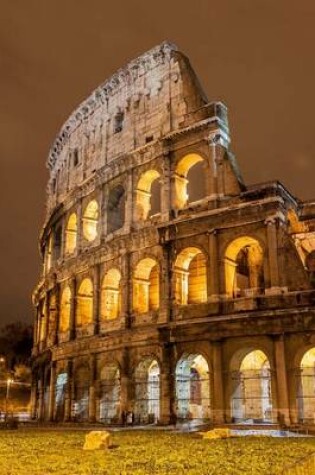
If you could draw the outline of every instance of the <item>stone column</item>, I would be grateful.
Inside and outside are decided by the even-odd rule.
[[[96,420],[96,355],[94,354],[90,356],[90,376],[89,397],[89,422],[93,424]]]
[[[101,265],[97,264],[94,266],[93,287],[93,316],[94,330],[94,334],[98,334],[99,333],[100,321],[100,266]]]
[[[224,423],[225,419],[224,395],[223,384],[222,361],[222,341],[215,341],[212,343],[213,349],[213,405],[213,420],[214,424],[220,424]]]
[[[70,339],[71,340],[75,339],[76,333],[76,290],[77,292],[76,285],[76,278],[77,277],[73,276],[70,281],[69,285],[71,293],[70,315],[70,323],[69,327]]]
[[[34,420],[37,418],[37,378],[34,373],[34,370],[32,373],[31,393],[31,419]]]
[[[161,178],[161,217],[162,221],[168,221],[170,213],[171,207],[171,178],[170,161],[169,152],[165,151],[163,154],[163,178]]]
[[[56,362],[54,361],[53,360],[51,364],[50,377],[49,399],[49,411],[48,418],[49,422],[54,420],[55,404],[56,381]]]
[[[129,232],[132,225],[133,219],[134,198],[134,194],[133,192],[134,188],[133,183],[133,177],[132,170],[128,171],[126,186],[126,193],[125,214],[124,232]]]
[[[163,360],[160,375],[160,418],[159,423],[166,425],[175,422],[176,418],[176,414],[175,385],[176,384],[175,377],[175,366],[174,345],[169,343],[165,343],[163,350]]]
[[[71,406],[72,400],[71,395],[72,397],[73,377],[73,364],[72,360],[68,360],[67,363],[67,370],[68,380],[66,385],[64,407],[64,422],[69,422],[71,419]]]
[[[284,342],[283,335],[279,335],[281,336],[275,338],[274,343],[274,348],[276,371],[277,397],[278,415],[278,421],[283,424],[288,425],[290,424],[289,411],[289,405],[288,388],[286,368]]]
[[[38,420],[43,422],[44,418],[44,370],[45,369],[41,368],[39,373],[38,388]]]
[[[159,322],[164,323],[171,320],[172,314],[172,301],[171,290],[172,270],[171,253],[170,242],[163,243],[163,255],[160,272],[160,303]]]
[[[209,235],[209,276],[208,293],[208,297],[210,300],[217,301],[220,293],[220,276],[218,248],[218,236],[216,230],[212,230]]]
[[[275,292],[275,293],[279,292],[279,280],[278,257],[277,234],[277,225],[275,219],[266,219],[267,231],[268,254],[269,262],[270,284],[269,294]]]
[[[129,349],[125,348],[123,351],[123,357],[121,370],[120,377],[120,382],[121,386],[120,391],[120,407],[121,413],[126,412],[133,410],[134,399],[132,383],[131,379],[130,362],[130,358]]]
[[[76,250],[76,254],[77,256],[80,252],[82,248],[82,241],[83,237],[82,228],[82,199],[80,199],[80,200],[77,204],[76,212],[77,214],[77,231]]]
[[[55,287],[55,324],[54,341],[54,345],[58,344],[59,327],[60,307],[60,285],[57,283]]]

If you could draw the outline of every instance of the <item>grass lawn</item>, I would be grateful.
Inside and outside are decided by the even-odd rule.
[[[88,452],[82,450],[86,432],[36,431],[0,431],[0,475],[47,475],[51,474],[66,475],[132,475],[224,475],[231,474],[270,475],[278,473],[286,465],[302,457],[315,451],[315,438],[292,438],[246,437],[221,440],[203,440],[195,434],[181,434],[158,431],[140,431],[114,432],[112,441],[115,447],[109,450]]]

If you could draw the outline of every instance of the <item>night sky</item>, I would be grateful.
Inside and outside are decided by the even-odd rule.
[[[45,164],[50,145],[59,129],[72,111],[92,90],[129,61],[164,40],[174,42],[190,59],[210,100],[223,100],[229,108],[232,145],[246,182],[251,183],[279,179],[297,196],[303,199],[315,198],[313,187],[315,150],[315,0],[219,0],[161,0],[157,2],[140,0],[124,0],[113,2],[102,0],[0,0],[0,135],[0,238],[2,281],[0,289],[0,325],[16,320],[32,321],[31,292],[38,279],[40,264],[38,249],[38,238],[44,215],[45,189],[48,176]]]

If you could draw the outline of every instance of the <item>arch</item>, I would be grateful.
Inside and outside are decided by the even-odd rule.
[[[253,237],[245,235],[234,239],[227,247],[225,253],[225,270],[226,292],[228,296],[235,298],[245,296],[251,296],[263,293],[264,289],[264,251],[259,241]]]
[[[79,287],[77,296],[76,315],[76,326],[83,326],[87,324],[92,323],[93,319],[93,286],[92,282],[90,278],[86,278],[82,280],[82,281]]]
[[[161,176],[159,172],[155,170],[149,170],[142,174],[138,182],[136,193],[136,200],[137,218],[140,220],[144,220],[151,216],[160,212],[161,210],[161,185],[159,179]]]
[[[71,298],[72,296],[71,291],[69,286],[66,286],[63,290],[61,294],[60,303],[59,327],[60,332],[64,332],[68,330],[70,325],[71,303]]]
[[[119,423],[121,416],[120,406],[121,394],[121,383],[120,368],[118,362],[112,362],[104,365],[101,369],[99,377],[100,381],[99,413],[99,421],[110,424]]]
[[[231,401],[233,422],[244,422],[249,420],[259,423],[268,423],[272,422],[272,406],[271,383],[271,375],[269,359],[263,351],[259,349],[247,350],[246,354],[243,353],[242,358],[239,362],[239,370],[232,372],[232,399]]]
[[[101,320],[111,320],[116,318],[119,316],[121,309],[121,288],[120,284],[121,280],[121,274],[119,270],[115,268],[111,268],[113,269],[108,270],[104,277],[102,282],[101,293]]]
[[[84,212],[82,222],[83,220],[83,235],[86,240],[90,242],[94,241],[97,236],[97,231],[99,215],[99,208],[98,204],[96,200],[91,200],[86,207]]]
[[[184,354],[177,363],[175,372],[176,386],[176,410],[178,419],[183,420],[209,420],[211,408],[210,405],[210,387],[209,368],[208,363],[202,354]]]
[[[77,217],[76,213],[72,213],[69,218],[67,222],[66,230],[65,235],[65,252],[69,254],[71,254],[75,251],[77,243]]]
[[[177,304],[181,305],[185,305],[193,303],[201,303],[207,301],[207,272],[206,259],[204,253],[199,248],[193,247],[190,247],[183,249],[177,257],[175,263],[174,273],[175,279],[175,299]]]
[[[120,184],[110,190],[108,198],[107,213],[107,233],[111,233],[123,227],[125,222],[125,188]]]
[[[298,387],[298,410],[299,418],[302,422],[313,423],[315,422],[315,346],[305,352],[301,360],[300,367],[300,379]]]
[[[176,167],[175,174],[175,207],[180,209],[185,207],[188,203],[202,199],[206,196],[205,175],[203,167],[204,159],[198,153],[191,153],[184,156],[178,163]]]
[[[141,361],[140,361],[135,370],[134,376],[135,388],[135,404],[134,411],[136,423],[154,423],[158,422],[160,415],[160,368],[157,360],[153,357],[149,357]]]
[[[60,371],[57,376],[56,380],[55,389],[55,393],[54,402],[55,400],[54,420],[59,421],[63,421],[65,414],[65,402],[66,390],[68,383],[68,373],[65,371]]]
[[[76,421],[88,421],[89,398],[90,376],[90,371],[88,365],[81,365],[75,370],[73,380],[73,390],[74,396],[72,401],[71,414],[72,418]]]
[[[159,302],[160,298],[159,293],[159,267],[156,260],[148,257],[139,261],[134,271],[133,284],[133,307],[134,311],[141,314],[153,310],[157,310],[159,307]]]

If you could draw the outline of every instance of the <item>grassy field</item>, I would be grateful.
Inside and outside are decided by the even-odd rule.
[[[152,475],[224,475],[231,474],[270,475],[279,473],[284,466],[302,457],[315,451],[315,439],[285,439],[261,437],[234,438],[223,440],[203,440],[195,434],[181,434],[165,432],[149,432],[133,431],[113,433],[113,448],[109,450],[88,452],[82,450],[85,432],[37,431],[1,431],[0,436],[0,475],[47,475],[51,474],[66,475]]]

